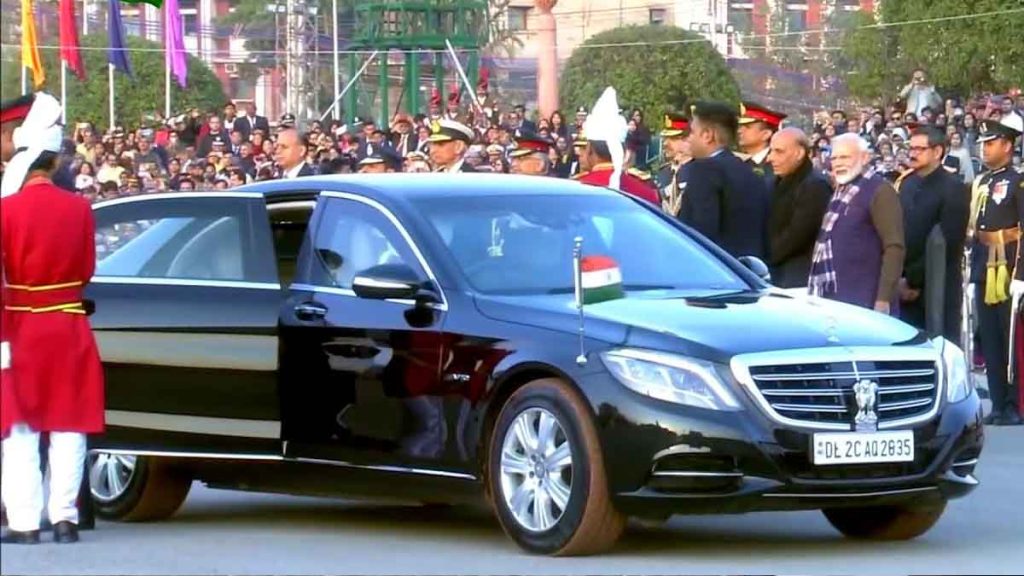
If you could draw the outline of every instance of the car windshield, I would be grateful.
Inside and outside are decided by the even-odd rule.
[[[417,207],[440,237],[472,287],[480,293],[491,295],[523,295],[573,293],[574,287],[574,239],[581,236],[583,256],[604,256],[612,259],[621,271],[623,286],[627,292],[655,297],[668,292],[686,291],[711,292],[748,290],[748,284],[723,262],[681,231],[627,198],[618,196],[567,194],[557,195],[509,194],[462,198],[457,201],[418,200]]]

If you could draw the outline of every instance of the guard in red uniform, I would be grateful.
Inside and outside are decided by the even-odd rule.
[[[15,146],[13,142],[13,132],[24,120],[27,116],[35,96],[31,93],[15,99],[6,101],[0,104],[0,164],[5,164],[12,159],[15,151]],[[9,345],[8,340],[5,336],[5,328],[8,324],[8,314],[3,305],[3,279],[2,262],[0,262],[0,390],[11,380]],[[0,526],[6,527],[7,523],[5,507],[0,502]]]
[[[623,167],[624,157],[623,145],[629,127],[619,111],[615,89],[608,86],[585,121],[583,128],[587,143],[582,153],[586,158],[585,163],[590,166],[590,171],[576,178],[586,184],[601,186],[617,189],[650,202],[655,205],[660,205],[660,199],[655,189]]]
[[[7,165],[0,191],[0,249],[5,277],[3,304],[8,315],[4,333],[9,339],[11,379],[6,379],[0,393],[0,434],[3,438],[2,498],[6,506],[10,530],[3,538],[4,543],[36,543],[44,503],[39,454],[40,433],[49,433],[50,488],[48,513],[57,543],[78,541],[78,498],[86,452],[86,434],[104,431],[104,384],[99,355],[81,295],[95,268],[94,221],[90,205],[83,199],[59,188],[49,179],[57,168],[62,139],[59,103],[51,96],[40,92],[22,126],[14,132],[14,145],[19,151]]]

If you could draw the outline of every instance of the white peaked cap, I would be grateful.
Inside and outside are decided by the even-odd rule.
[[[12,137],[14,148],[18,151],[7,165],[0,189],[0,197],[6,197],[15,194],[22,186],[31,166],[44,151],[59,153],[62,147],[63,137],[63,127],[61,123],[62,109],[59,101],[51,95],[44,92],[38,92],[29,111],[21,126],[15,129]]]
[[[620,108],[617,99],[617,91],[612,87],[607,87],[592,109],[583,125],[583,135],[586,140],[595,141],[602,141],[606,143],[611,154],[614,170],[609,182],[608,186],[614,188],[620,188],[620,179],[624,162],[624,151],[623,144],[628,133],[628,122],[619,112]]]

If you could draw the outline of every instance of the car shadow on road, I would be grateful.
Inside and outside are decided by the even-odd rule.
[[[484,505],[426,506],[407,504],[337,501],[322,499],[290,498],[288,500],[223,502],[203,502],[197,506],[187,506],[166,523],[184,529],[205,528],[229,529],[238,528],[250,533],[255,528],[275,533],[310,533],[341,536],[350,533],[389,535],[393,538],[415,537],[428,531],[435,539],[510,550],[510,544],[489,508]],[[869,549],[872,554],[893,549],[905,552],[917,548],[916,542],[880,544],[847,540],[831,528],[819,514],[811,512],[750,514],[742,516],[704,516],[676,517],[661,525],[654,526],[632,522],[620,542],[609,554],[631,556],[685,553],[689,556],[711,558],[733,548],[740,556],[764,551],[773,556],[841,550],[853,552]]]

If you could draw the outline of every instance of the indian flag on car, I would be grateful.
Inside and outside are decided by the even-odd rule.
[[[615,260],[606,256],[595,255],[582,257],[580,261],[580,281],[583,304],[593,304],[624,297],[624,292],[621,272]]]

